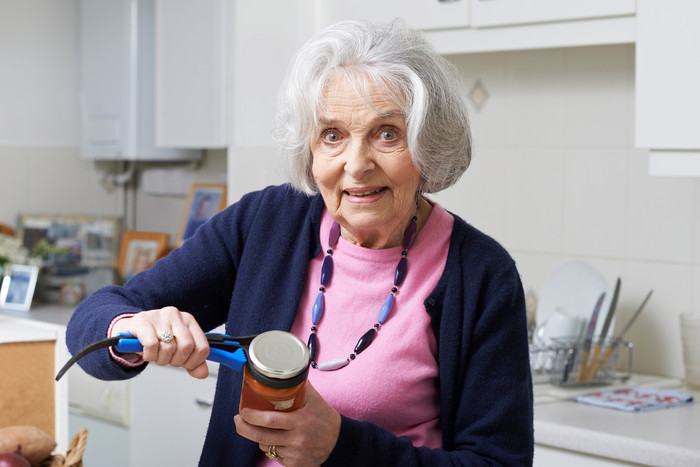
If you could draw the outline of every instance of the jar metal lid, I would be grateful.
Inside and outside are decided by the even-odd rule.
[[[302,340],[289,332],[272,330],[262,333],[255,337],[250,344],[248,350],[249,360],[257,372],[270,378],[285,379],[293,378],[303,373],[308,369],[309,359],[309,350]]]

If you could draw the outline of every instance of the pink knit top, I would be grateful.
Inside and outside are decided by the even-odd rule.
[[[408,273],[398,292],[392,313],[380,328],[374,341],[368,348],[342,369],[327,372],[311,369],[309,380],[329,404],[342,414],[357,420],[370,421],[387,429],[396,435],[409,437],[415,446],[442,447],[439,423],[439,396],[436,340],[423,302],[436,286],[445,265],[454,218],[436,203],[432,212],[408,254]],[[392,286],[395,268],[401,256],[401,247],[377,250],[364,248],[347,242],[341,237],[333,252],[334,268],[332,278],[325,291],[325,312],[318,326],[319,351],[316,361],[320,363],[349,356],[360,337],[376,323],[378,313]],[[307,341],[311,326],[311,309],[318,293],[321,266],[327,248],[328,234],[333,221],[326,210],[320,228],[320,237],[323,251],[311,261],[305,292],[291,332]]]

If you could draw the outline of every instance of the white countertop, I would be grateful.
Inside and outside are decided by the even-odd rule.
[[[673,379],[641,375],[634,375],[630,381],[620,387],[644,386],[658,388],[670,388],[693,394],[695,402],[684,406],[645,412],[633,413],[574,402],[572,398],[581,393],[591,392],[597,389],[564,390],[547,385],[535,386],[535,440],[537,444],[628,462],[658,466],[700,466],[700,408],[697,401],[700,393],[683,387],[681,382]]]

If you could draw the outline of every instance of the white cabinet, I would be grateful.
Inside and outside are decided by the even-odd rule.
[[[184,370],[179,368],[165,367],[149,364],[144,373],[131,380],[131,416],[129,454],[131,467],[171,465],[176,466],[194,466],[198,463],[208,425],[216,384],[216,376],[211,376],[203,380],[193,378]]]
[[[183,147],[251,147],[272,145],[271,130],[278,90],[292,55],[313,31],[313,18],[309,4],[312,0],[275,0],[267,2],[220,0],[156,0],[156,136],[159,144]]]
[[[225,147],[227,142],[227,113],[228,103],[226,85],[227,71],[226,38],[229,14],[227,8],[229,2],[225,0],[156,0],[155,44],[156,50],[156,70],[155,74],[156,88],[156,143],[161,146],[188,147]]]
[[[16,2],[8,1],[0,2],[0,146],[32,147],[76,147],[78,142],[77,45],[78,36],[77,27],[78,2],[74,1],[33,0]]]
[[[591,0],[587,1],[567,0],[414,0],[407,1],[393,0],[378,2],[370,0],[350,2],[342,0],[316,0],[317,28],[345,19],[365,19],[386,21],[401,16],[409,25],[423,30],[428,38],[440,53],[450,54],[609,44],[632,43],[635,37],[635,0]]]
[[[634,14],[636,0],[588,0],[584,1],[576,0],[472,0],[472,27],[483,27],[568,20],[617,16]]]
[[[344,19],[363,19],[381,21],[387,21],[401,16],[410,26],[424,30],[433,29],[464,27],[469,26],[470,11],[469,6],[470,0],[387,0],[379,2],[372,0],[362,0],[350,2],[346,0],[319,0],[318,5],[319,25],[323,27]]]
[[[81,0],[80,5],[80,57],[81,157],[91,159],[128,160],[155,160],[200,159],[202,154],[201,150],[193,150],[156,147],[154,133],[154,19],[154,0]],[[187,112],[186,108],[179,108],[177,112]]]
[[[697,27],[697,19],[700,15],[700,3],[695,0],[675,0],[671,2],[660,2],[652,0],[638,0],[636,63],[636,146],[650,149],[650,173],[658,175],[700,176],[700,132],[698,128],[700,117],[700,31]]]

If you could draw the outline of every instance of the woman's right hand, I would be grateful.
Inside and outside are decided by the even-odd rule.
[[[192,315],[170,306],[159,309],[144,311],[131,316],[120,319],[113,325],[110,337],[115,336],[120,333],[128,333],[137,338],[143,347],[142,358],[146,361],[153,362],[162,366],[167,365],[185,368],[191,376],[201,379],[208,377],[208,367],[206,363],[206,359],[209,353],[209,345],[206,336]],[[160,341],[159,334],[164,331],[172,331],[173,339],[169,342]]]

